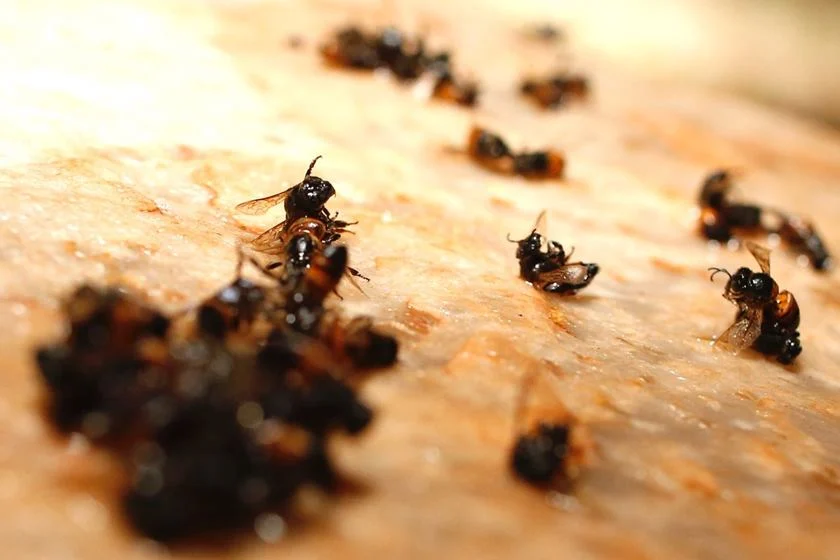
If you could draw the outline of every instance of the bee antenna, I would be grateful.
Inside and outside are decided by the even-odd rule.
[[[507,241],[510,242],[514,243],[518,243],[520,241],[511,238],[510,235],[510,233],[509,232],[506,236]]]
[[[712,271],[713,271],[711,275],[710,276],[710,281],[713,281],[715,275],[719,273],[723,273],[727,275],[727,277],[731,279],[731,273],[730,273],[725,269],[718,268],[714,267],[712,267],[707,270]]]
[[[305,175],[305,178],[308,178],[310,176],[313,169],[316,163],[316,162],[323,156],[319,155],[313,159],[308,168]]]

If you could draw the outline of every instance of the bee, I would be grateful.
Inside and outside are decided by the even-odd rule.
[[[167,337],[171,320],[157,310],[131,297],[118,288],[103,289],[84,284],[63,301],[62,309],[70,324],[70,332],[63,342],[38,348],[35,356],[42,378],[51,392],[48,412],[51,422],[62,432],[81,431],[94,440],[118,434],[128,429],[132,410],[149,388],[134,386],[143,373],[164,369],[168,360]]]
[[[380,53],[374,40],[357,27],[348,27],[337,32],[332,40],[321,47],[321,53],[327,63],[334,66],[351,68],[363,70],[373,70],[383,65]]]
[[[547,249],[543,250],[544,235],[539,232],[544,229],[546,212],[542,211],[539,215],[532,231],[526,238],[517,241],[512,239],[508,235],[508,241],[517,243],[516,257],[520,266],[520,277],[532,284],[535,288],[548,292],[562,294],[572,294],[590,284],[599,271],[598,264],[577,262],[573,263],[568,262],[572,255],[573,251],[567,255],[562,245],[555,241],[547,241]]]
[[[501,137],[489,131],[473,126],[469,134],[467,151],[471,158],[482,167],[498,173],[511,174],[514,170],[514,162],[513,153]]]
[[[301,276],[295,289],[287,293],[284,308],[286,325],[296,331],[307,334],[315,333],[325,312],[323,304],[329,294],[335,291],[342,277],[346,274],[348,263],[348,252],[346,247],[342,245],[329,245],[321,252],[315,253],[312,257],[310,265]]]
[[[472,107],[477,104],[479,90],[478,85],[474,82],[457,82],[450,72],[446,71],[437,75],[435,79],[432,91],[432,97],[455,103],[463,106]]]
[[[276,246],[291,225],[303,218],[315,219],[323,224],[325,229],[334,235],[346,231],[347,227],[355,224],[337,219],[337,215],[331,216],[324,206],[336,193],[332,183],[311,174],[316,163],[322,156],[317,156],[310,164],[305,174],[303,181],[284,191],[270,196],[244,202],[236,206],[236,210],[249,215],[261,215],[283,201],[285,212],[285,220],[261,234],[251,242],[256,250],[269,251]]]
[[[700,224],[701,234],[708,239],[723,242],[730,241],[736,229],[744,233],[759,233],[766,230],[763,224],[763,210],[756,205],[744,204],[733,204],[729,199],[729,193],[732,188],[732,176],[730,172],[723,170],[718,170],[708,175],[702,185],[699,201],[701,209]]]
[[[266,266],[266,270],[270,271],[280,268],[280,281],[289,290],[293,291],[305,272],[310,266],[314,255],[322,251],[327,246],[339,239],[342,233],[353,233],[340,225],[348,222],[339,222],[335,220],[325,223],[313,218],[300,218],[289,226],[286,232],[270,247],[266,247],[264,251],[282,257],[282,260],[271,263]],[[353,267],[347,266],[347,274],[350,281],[358,290],[362,289],[354,279],[370,280]],[[276,254],[279,247],[280,253]]]
[[[217,338],[223,338],[227,333],[237,331],[242,332],[250,330],[259,317],[263,315],[270,297],[268,291],[263,287],[243,277],[242,273],[246,258],[244,251],[240,246],[238,250],[238,258],[235,277],[231,283],[200,304],[196,312],[196,322],[199,332]],[[254,259],[248,259],[256,268],[273,279]]]
[[[339,356],[356,368],[377,368],[388,367],[394,364],[397,358],[398,348],[398,341],[393,337],[376,330],[370,317],[357,317],[345,323],[339,316],[334,315],[322,326],[319,338],[335,355]]]
[[[807,257],[813,268],[819,271],[824,271],[832,268],[833,262],[822,240],[815,230],[812,224],[795,216],[786,216],[778,232],[779,236],[795,250],[803,254]]]
[[[589,83],[586,77],[574,74],[564,74],[541,79],[525,79],[520,87],[520,92],[544,109],[554,109],[574,100],[586,100],[589,95]]]
[[[514,445],[510,453],[509,464],[513,473],[518,479],[535,486],[554,486],[564,490],[568,488],[586,464],[590,462],[593,450],[593,445],[584,426],[559,402],[552,406],[550,413],[531,423],[530,427],[523,429],[527,399],[532,387],[534,376],[532,373],[524,378],[517,402],[515,417]]]
[[[494,133],[478,127],[472,127],[468,138],[467,153],[474,161],[484,168],[497,173],[519,175],[529,179],[539,179],[562,178],[565,167],[565,159],[562,154],[552,151],[526,152],[514,154],[502,138]]]
[[[724,269],[712,268],[711,281],[717,273],[727,274],[728,279],[723,296],[738,307],[734,323],[715,340],[715,344],[721,343],[732,347],[737,351],[750,346],[763,354],[774,356],[782,364],[791,364],[802,350],[799,338],[800,309],[792,293],[780,290],[778,284],[770,275],[770,253],[768,249],[751,242],[747,242],[747,247],[758,263],[762,272],[755,272],[746,267],[741,267],[733,275]]]
[[[428,57],[425,50],[423,39],[407,40],[403,33],[394,27],[386,27],[373,41],[382,66],[387,66],[393,75],[400,81],[413,81],[420,77],[424,71],[427,64]]]

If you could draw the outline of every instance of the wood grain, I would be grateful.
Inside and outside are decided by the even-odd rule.
[[[550,66],[557,53],[521,37],[526,18],[498,2],[401,2],[398,8],[365,1],[208,4],[126,0],[73,2],[73,9],[45,0],[17,0],[0,8],[0,186],[4,200],[0,218],[0,321],[7,337],[0,356],[5,386],[0,401],[0,535],[5,558],[160,558],[164,552],[127,531],[115,506],[116,470],[106,457],[54,438],[42,421],[31,347],[60,333],[56,299],[81,280],[124,283],[171,310],[187,306],[232,277],[235,244],[280,219],[235,215],[234,204],[297,182],[314,154],[324,154],[318,170],[339,190],[333,208],[360,222],[350,243],[352,264],[373,278],[364,297],[347,290],[347,309],[372,314],[400,334],[403,350],[399,367],[372,382],[366,395],[380,413],[369,437],[336,448],[342,467],[367,489],[339,500],[273,546],[247,536],[220,550],[179,550],[183,557],[391,558],[829,558],[840,546],[840,334],[838,273],[818,276],[781,251],[773,254],[773,273],[801,304],[803,353],[795,368],[784,368],[749,351],[737,357],[711,349],[707,342],[726,327],[734,311],[708,279],[706,267],[751,265],[747,253],[710,248],[694,234],[694,199],[700,179],[711,167],[736,166],[744,170],[743,196],[807,214],[821,227],[830,248],[840,249],[840,135],[750,103],[675,86],[652,86],[596,61],[580,60],[593,76],[594,101],[556,113],[541,113],[513,93],[521,74]],[[430,33],[434,43],[454,48],[456,65],[485,84],[483,103],[476,111],[421,100],[384,78],[323,69],[316,42],[339,24],[357,20],[371,25],[390,21]],[[515,482],[507,472],[514,396],[522,376],[535,369],[548,373],[541,398],[556,398],[589,425],[599,456],[571,496],[537,492]],[[590,288],[575,298],[547,298],[520,281],[507,234],[525,235],[541,209],[548,210],[549,233],[603,270]],[[536,184],[486,173],[446,148],[462,145],[473,122],[501,130],[515,147],[555,146],[568,155],[568,181]],[[292,34],[303,38],[300,50],[287,45]]]

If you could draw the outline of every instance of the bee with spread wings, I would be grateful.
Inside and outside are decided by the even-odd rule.
[[[525,238],[517,241],[512,239],[508,236],[508,241],[517,243],[516,257],[520,266],[520,276],[538,289],[548,292],[564,294],[570,294],[586,287],[599,272],[598,264],[578,262],[569,263],[573,251],[566,255],[562,245],[555,241],[547,240],[547,248],[543,251],[543,243],[545,236],[541,233],[545,225],[545,211],[541,212],[531,233]]]
[[[725,273],[728,277],[723,296],[738,307],[734,323],[716,339],[714,344],[722,344],[733,348],[737,353],[742,349],[750,346],[762,353],[773,356],[781,363],[790,364],[802,351],[798,330],[800,319],[800,311],[794,296],[788,291],[780,291],[777,283],[770,275],[770,251],[766,248],[748,241],[746,246],[759,264],[762,272],[754,272],[746,267],[741,267],[733,275],[724,269],[712,268],[712,281],[717,273]]]
[[[285,245],[285,235],[291,225],[303,218],[309,218],[322,222],[330,237],[330,241],[334,241],[354,223],[337,220],[337,214],[331,216],[324,205],[337,193],[331,183],[311,174],[316,163],[321,156],[317,156],[310,164],[301,182],[279,193],[265,197],[244,202],[236,206],[237,211],[251,215],[260,215],[283,202],[285,211],[285,220],[261,234],[252,241],[252,246],[259,251],[268,252]]]

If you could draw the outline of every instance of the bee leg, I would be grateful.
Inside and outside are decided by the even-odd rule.
[[[371,279],[363,275],[356,269],[352,267],[348,267],[348,270],[351,275],[355,277],[360,278],[364,280],[369,282],[370,280]]]

